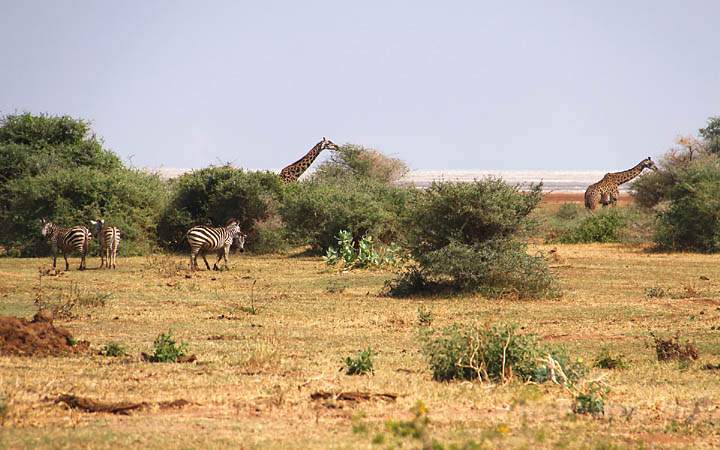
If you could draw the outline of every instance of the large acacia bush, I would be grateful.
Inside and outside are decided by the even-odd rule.
[[[282,183],[278,176],[270,172],[252,172],[227,166],[205,168],[187,173],[173,180],[171,199],[161,216],[157,228],[159,241],[162,247],[173,250],[183,250],[187,248],[184,236],[188,229],[195,225],[203,224],[222,226],[229,217],[238,219],[242,230],[248,235],[247,246],[250,250],[273,251],[284,244],[282,225],[276,212],[283,193]]]
[[[8,255],[36,256],[47,253],[49,247],[40,234],[40,218],[48,218],[63,226],[82,224],[89,226],[90,220],[100,217],[120,227],[124,238],[120,250],[124,254],[136,254],[148,250],[155,242],[154,225],[165,201],[164,183],[156,176],[126,167],[114,153],[104,148],[92,131],[88,122],[66,116],[21,114],[4,116],[0,121],[0,245]]]
[[[658,214],[655,241],[661,249],[672,250],[709,252],[720,252],[720,159],[694,161],[684,169],[676,174],[676,183],[668,190],[667,195],[668,205]]]
[[[410,190],[393,186],[366,177],[349,177],[334,180],[316,181],[308,181],[289,186],[280,210],[288,232],[294,243],[308,245],[316,252],[324,252],[331,246],[336,244],[336,236],[343,230],[350,231],[356,241],[368,233],[378,241],[388,243],[398,239],[402,232],[400,218],[404,213],[407,205],[416,193]]]
[[[488,178],[470,183],[436,182],[420,193],[405,218],[404,227],[407,232],[406,245],[415,264],[390,285],[390,294],[403,296],[421,292],[448,289],[454,291],[477,291],[493,296],[510,294],[520,297],[551,297],[559,294],[557,286],[542,256],[528,255],[525,243],[520,237],[529,225],[528,216],[541,201],[541,186],[534,186],[527,193],[498,179]]]
[[[320,182],[347,179],[366,179],[385,184],[390,184],[399,181],[409,170],[408,166],[400,159],[387,156],[379,151],[354,144],[345,144],[331,154],[330,158],[318,166],[311,179]]]

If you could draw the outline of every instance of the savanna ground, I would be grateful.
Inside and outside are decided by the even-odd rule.
[[[75,292],[88,298],[103,298],[104,306],[77,305],[72,312],[76,317],[55,320],[55,324],[68,328],[77,339],[91,342],[90,353],[61,357],[0,357],[0,392],[7,407],[0,432],[0,447],[93,448],[143,447],[168,448],[383,448],[397,442],[385,429],[387,420],[410,420],[412,407],[421,399],[428,411],[430,435],[445,445],[474,441],[486,448],[549,447],[586,448],[703,448],[720,446],[720,370],[703,370],[702,365],[720,363],[720,256],[651,253],[643,245],[591,244],[583,245],[534,245],[530,251],[551,251],[550,263],[565,292],[560,300],[492,300],[470,295],[448,298],[399,300],[377,296],[391,271],[355,271],[343,273],[327,268],[321,259],[305,257],[231,255],[231,271],[189,273],[187,257],[178,255],[118,259],[118,269],[77,271],[78,258],[71,259],[71,271],[55,276],[40,276],[50,265],[50,259],[0,259],[0,315],[33,316],[38,295],[49,300]],[[561,344],[590,365],[605,348],[624,355],[629,367],[623,370],[591,369],[587,378],[603,377],[610,387],[603,418],[572,414],[573,395],[559,385],[488,384],[464,382],[436,383],[418,349],[418,308],[432,310],[434,328],[455,324],[514,322],[549,343]],[[54,400],[67,393],[105,401],[163,402],[184,399],[192,404],[178,409],[151,408],[124,415],[80,412]],[[183,364],[142,362],[138,354],[151,351],[155,336],[170,329],[178,340],[187,342],[197,361]],[[651,332],[665,336],[678,333],[698,345],[700,360],[691,363],[657,362]],[[310,398],[317,391],[362,391],[398,394],[397,402],[374,400],[354,403]],[[369,376],[345,376],[343,359],[369,347],[373,348],[375,373]],[[130,356],[114,358],[97,355],[99,348],[110,340],[125,344]],[[668,294],[660,298],[646,295],[649,288],[661,288]],[[419,448],[420,442],[410,437],[400,439],[407,448]],[[378,433],[385,433],[384,444],[372,444]],[[90,269],[99,266],[99,257],[89,260]]]

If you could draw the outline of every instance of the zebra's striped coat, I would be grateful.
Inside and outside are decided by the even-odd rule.
[[[42,235],[50,240],[53,256],[53,270],[56,266],[57,253],[62,251],[66,266],[65,270],[69,270],[69,264],[66,256],[74,251],[81,254],[80,270],[86,269],[86,257],[88,248],[88,244],[91,239],[90,231],[85,226],[76,226],[68,228],[59,227],[51,222],[43,221],[42,231]]]
[[[94,235],[98,238],[100,249],[101,264],[100,268],[106,267],[116,269],[116,259],[117,251],[120,241],[120,230],[116,227],[104,224],[106,223],[102,219],[97,221],[91,221],[94,227]]]
[[[213,266],[213,270],[218,270],[218,263],[222,257],[227,268],[229,250],[234,240],[238,241],[240,251],[244,251],[245,236],[241,231],[239,225],[236,220],[229,220],[227,225],[223,227],[196,226],[187,231],[186,238],[191,249],[190,262],[190,270],[198,270],[197,259],[199,253],[202,257],[209,271],[210,267],[205,255],[206,251],[217,251],[217,260]]]

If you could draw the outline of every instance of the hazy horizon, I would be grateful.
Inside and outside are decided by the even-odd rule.
[[[668,149],[677,135],[697,132],[720,104],[720,61],[716,57],[720,33],[716,23],[720,3],[707,0],[683,2],[661,1],[604,2],[590,5],[567,1],[527,2],[366,2],[361,5],[327,1],[258,3],[218,1],[203,5],[188,1],[122,2],[91,1],[55,2],[0,0],[0,54],[4,63],[0,76],[0,114],[20,112],[63,114],[89,119],[108,147],[138,167],[196,168],[228,162],[247,168],[278,168],[295,161],[325,135],[339,144],[351,141],[403,159],[415,170],[622,170]]]

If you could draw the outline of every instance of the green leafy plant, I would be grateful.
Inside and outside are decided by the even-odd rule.
[[[597,381],[592,381],[594,382],[587,383],[582,390],[578,392],[574,399],[573,412],[576,414],[583,414],[595,416],[595,417],[604,415],[605,398],[609,392],[609,388],[603,384]]]
[[[619,208],[612,208],[599,211],[594,214],[587,217],[581,221],[574,227],[564,232],[559,238],[559,242],[566,243],[590,243],[597,242],[601,243],[616,242],[620,240],[622,231],[627,225],[626,217],[622,213]]]
[[[428,308],[422,306],[419,307],[417,312],[418,314],[418,322],[419,326],[424,327],[431,326],[434,319],[434,316],[432,310]]]
[[[538,382],[553,381],[567,385],[578,379],[586,371],[581,359],[572,361],[561,348],[556,348],[540,345],[533,334],[520,334],[516,325],[500,324],[487,327],[462,327],[454,325],[439,331],[423,329],[419,336],[422,352],[426,359],[436,381],[447,381],[456,379],[501,382],[506,382],[514,378],[518,378],[523,381],[533,381]]]
[[[348,357],[345,359],[346,373],[348,375],[361,375],[374,372],[373,363],[372,359],[373,355],[371,348],[361,351],[354,357]]]
[[[555,214],[557,218],[564,220],[573,220],[578,218],[582,212],[582,207],[575,203],[562,203]]]
[[[127,351],[124,345],[120,343],[114,342],[109,342],[104,345],[100,351],[100,355],[108,357],[119,357],[127,355]]]
[[[187,343],[183,342],[178,345],[173,338],[171,332],[166,333],[162,333],[155,338],[153,345],[153,353],[149,359],[152,362],[177,362],[178,358],[185,356],[188,347]]]
[[[542,199],[541,186],[532,186],[528,193],[497,179],[490,178],[470,183],[433,183],[429,188],[419,192],[403,222],[407,231],[406,246],[414,263],[385,287],[388,295],[399,296],[447,291],[477,291],[489,296],[513,296],[521,298],[557,297],[560,291],[542,255],[528,255],[526,243],[521,239],[530,225],[528,216]]]
[[[343,269],[349,270],[355,268],[379,267],[397,264],[399,260],[398,255],[399,251],[399,247],[393,243],[381,249],[376,249],[372,236],[368,235],[363,236],[357,244],[357,249],[351,232],[342,229],[337,236],[337,247],[329,247],[323,259],[327,265],[335,265],[341,262]]]

